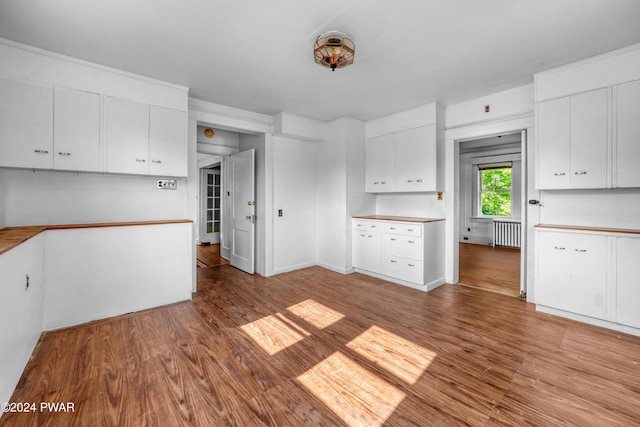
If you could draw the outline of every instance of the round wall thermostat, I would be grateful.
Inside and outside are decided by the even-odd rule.
[[[204,130],[204,135],[208,138],[212,138],[214,136],[214,132],[213,129],[209,128],[208,128]]]

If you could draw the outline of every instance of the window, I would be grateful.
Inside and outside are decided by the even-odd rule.
[[[479,204],[479,208],[480,216],[503,217],[511,217],[512,195],[512,162],[507,162],[498,164],[482,164],[478,165],[479,175],[479,187],[480,191]]]

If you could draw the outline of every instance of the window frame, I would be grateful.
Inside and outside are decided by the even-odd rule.
[[[474,164],[475,182],[474,196],[475,200],[474,207],[474,217],[478,218],[491,219],[497,218],[512,219],[513,215],[513,161],[507,161],[505,162],[491,162]],[[511,169],[511,185],[509,189],[509,199],[510,204],[509,209],[509,215],[484,215],[482,209],[482,196],[483,192],[482,183],[482,172],[485,170],[495,170],[497,169]]]

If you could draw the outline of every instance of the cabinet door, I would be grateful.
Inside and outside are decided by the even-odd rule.
[[[571,169],[570,184],[571,188],[606,188],[607,184],[607,94],[606,88],[571,96],[571,134],[570,157]]]
[[[563,310],[570,310],[571,306],[571,248],[568,244],[565,234],[548,232],[537,232],[536,237],[537,256],[536,303],[538,304]]]
[[[424,285],[424,266],[423,262],[419,260],[409,259],[393,255],[385,255],[384,275],[409,282],[420,285]]]
[[[54,144],[53,167],[60,170],[93,171],[100,171],[99,129],[100,125],[100,116],[99,95],[81,91],[56,87],[54,94]]]
[[[154,175],[175,176],[185,177],[187,173],[186,156],[186,112],[154,106],[150,106],[149,153],[149,173]]]
[[[640,157],[640,81],[637,81],[620,85],[617,87],[616,117],[616,126],[617,134],[615,159],[616,157],[616,166],[615,170],[618,187],[640,187],[640,168],[638,164]]]
[[[537,145],[538,149],[537,162],[537,188],[542,189],[558,189],[569,188],[570,170],[570,108],[571,102],[569,97],[542,102],[537,105],[537,128],[538,132]]]
[[[53,88],[22,81],[0,78],[0,166],[51,169],[53,165]]]
[[[149,105],[136,102],[108,97],[106,101],[107,116],[106,131],[107,172],[133,174],[148,174],[149,120]]]
[[[382,233],[377,231],[365,230],[353,230],[353,245],[352,249],[353,265],[356,268],[382,274]]]
[[[640,282],[638,278],[640,277],[640,239],[636,238],[617,238],[616,264],[617,280],[616,305],[616,322],[622,324],[638,328],[640,328]]]
[[[606,253],[606,236],[574,234],[576,235],[566,235],[572,258],[571,281],[571,304],[570,311],[595,318],[606,319],[606,264],[607,260]]]
[[[43,288],[44,246],[43,235],[39,235],[0,255],[0,276],[1,280],[0,295],[0,321],[3,326],[0,330],[0,379],[0,401],[8,401],[41,335],[43,322]]]
[[[365,163],[365,172],[366,180],[365,191],[375,193],[395,191],[395,136],[392,134],[371,138],[366,141]]]
[[[435,126],[431,125],[400,132],[396,134],[395,157],[396,181],[396,191],[402,192],[423,191],[436,191],[436,143]]]

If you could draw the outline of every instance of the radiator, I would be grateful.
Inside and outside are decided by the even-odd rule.
[[[493,219],[493,246],[500,246],[516,248],[520,248],[521,244],[521,225],[520,220],[508,219]]]

